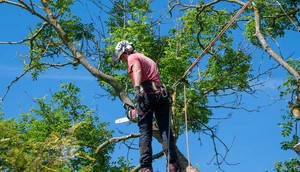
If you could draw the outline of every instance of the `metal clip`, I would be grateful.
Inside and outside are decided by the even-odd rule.
[[[151,82],[151,85],[152,89],[154,92],[158,90],[158,89],[155,82]]]
[[[142,85],[140,85],[140,93],[144,93],[145,91]]]
[[[168,93],[164,84],[160,89],[161,91],[161,93],[164,98],[167,97],[168,97]]]

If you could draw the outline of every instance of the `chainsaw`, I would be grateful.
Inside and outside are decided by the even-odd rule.
[[[116,119],[115,122],[117,124],[128,122],[130,121],[136,123],[138,122],[138,116],[136,108],[126,103],[124,103],[123,106],[125,109],[127,113],[126,112],[127,116],[128,117],[124,117]]]

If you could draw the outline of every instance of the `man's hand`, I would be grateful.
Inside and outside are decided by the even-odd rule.
[[[134,108],[134,106],[132,106],[126,103],[123,103],[123,107],[124,107],[126,111],[133,110]]]
[[[136,108],[135,108],[131,110],[128,110],[127,113],[127,118],[131,121],[137,123],[138,121],[138,116]]]
[[[124,103],[123,106],[125,108],[127,117],[130,121],[137,123],[138,121],[138,116],[136,108],[126,103]]]
[[[136,103],[141,103],[143,101],[142,96],[140,92],[140,86],[135,86],[134,89]]]

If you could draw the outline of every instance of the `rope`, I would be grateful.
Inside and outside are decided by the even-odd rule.
[[[185,130],[186,134],[186,145],[188,160],[188,166],[190,166],[190,156],[189,143],[188,130],[188,126],[187,111],[187,107],[186,96],[187,98],[186,93],[186,83],[184,83],[184,103],[185,119],[185,126],[186,132]]]
[[[123,0],[123,23],[122,36],[122,40],[126,39],[125,38],[125,34],[126,30],[125,31],[126,27],[126,22],[127,18],[126,11],[127,13],[126,4],[126,0]]]
[[[123,37],[125,34],[124,33],[126,26],[126,0],[124,0],[123,3],[124,16],[123,27]]]
[[[252,0],[248,0],[243,6],[230,21],[215,37],[211,40],[209,44],[197,58],[188,69],[180,79],[179,78],[172,87],[173,89],[182,81],[183,81],[188,74],[198,63],[201,59],[208,51],[213,45],[225,32],[232,24],[236,19],[244,10],[249,4]]]
[[[167,151],[167,156],[166,154],[167,158],[167,172],[170,172],[170,167],[169,169],[170,163],[170,152],[169,154],[170,148],[170,140],[171,126],[171,122],[172,106],[172,100],[173,99],[169,98],[169,104],[170,102],[169,109],[169,123],[168,132],[168,136]]]

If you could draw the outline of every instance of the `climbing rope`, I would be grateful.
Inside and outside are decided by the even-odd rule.
[[[184,104],[185,120],[185,126],[186,132],[185,130],[186,134],[186,145],[188,160],[188,166],[192,165],[190,163],[190,154],[189,143],[188,130],[188,126],[187,111],[187,104],[186,100],[187,102],[186,89],[186,83],[184,83]]]
[[[123,40],[124,38],[125,33],[124,32],[126,28],[126,0],[124,0],[123,5],[124,14],[122,15],[124,15],[123,24],[123,31],[122,29],[123,33]]]

